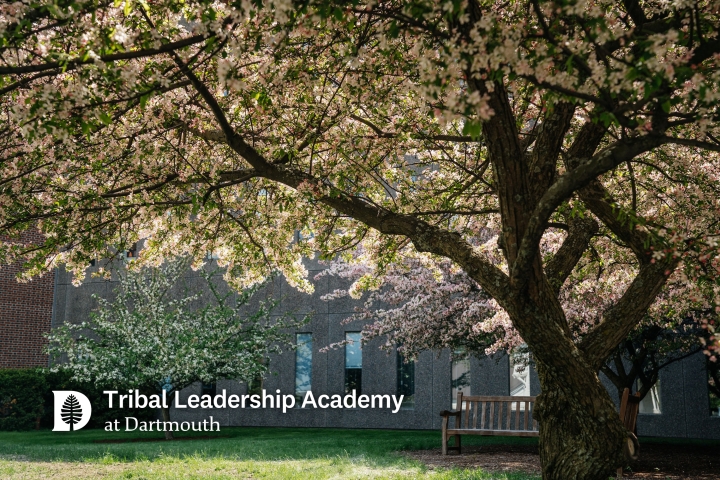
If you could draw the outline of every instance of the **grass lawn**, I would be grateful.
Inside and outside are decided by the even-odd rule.
[[[101,430],[84,430],[72,433],[44,431],[22,432],[0,432],[0,479],[146,479],[233,479],[242,478],[324,479],[385,478],[391,479],[428,478],[441,480],[464,479],[536,480],[540,477],[524,474],[492,474],[476,470],[429,471],[422,464],[396,454],[398,450],[439,448],[440,436],[439,431],[364,430],[228,427],[215,434],[229,437],[219,439],[164,442],[144,442],[101,444],[93,440],[147,437],[156,439],[162,435],[157,433],[125,432],[108,433]],[[534,444],[537,440],[531,438],[467,437],[463,439],[463,445],[494,444]],[[195,436],[208,434],[196,431]],[[189,432],[179,436],[193,435]]]

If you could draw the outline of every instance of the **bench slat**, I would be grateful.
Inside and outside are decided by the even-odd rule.
[[[524,420],[524,425],[523,429],[526,430],[528,429],[528,424],[529,406],[529,402],[526,401],[525,403]]]
[[[485,425],[486,407],[487,403],[482,401],[481,425],[480,429],[484,429]]]
[[[471,406],[472,401],[466,401],[465,406],[465,428],[469,428],[469,414]]]
[[[464,401],[476,401],[480,402],[484,401],[488,402],[495,401],[508,401],[510,397],[514,401],[527,401],[534,402],[537,398],[533,396],[511,396],[513,397],[505,396],[476,396],[464,395],[463,398]]]
[[[506,407],[507,412],[506,416],[507,416],[506,423],[506,427],[507,431],[512,429],[511,424],[511,412],[512,408],[511,407],[512,403],[513,402],[509,401],[508,402],[504,402]]]
[[[539,432],[530,430],[529,431],[503,430],[491,430],[469,429],[447,429],[447,435],[471,435],[494,436],[518,436],[531,437],[538,436]]]
[[[495,402],[493,401],[494,402],[490,402],[489,422],[488,428],[493,430],[494,422],[494,418]]]
[[[475,429],[477,428],[477,418],[478,406],[478,402],[473,402],[473,424],[472,428]]]

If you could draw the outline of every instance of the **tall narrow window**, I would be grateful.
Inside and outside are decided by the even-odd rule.
[[[641,401],[639,405],[639,413],[646,414],[661,414],[660,389],[660,381],[659,378],[646,395]],[[642,384],[639,379],[637,382],[637,389],[642,388]]]
[[[217,387],[215,382],[207,383],[203,382],[202,385],[201,390],[201,394],[204,395],[209,395],[212,397],[216,396],[217,391]]]
[[[463,351],[456,351],[454,355],[455,359],[452,361],[451,370],[451,383],[452,409],[456,410],[462,406],[457,405],[457,395],[460,391],[465,395],[470,395],[470,362],[469,357],[465,356]]]
[[[521,354],[509,354],[510,362],[510,383],[509,388],[511,396],[530,396],[530,386],[529,363],[529,353],[525,353]]]
[[[247,381],[248,394],[253,395],[261,395],[264,387],[264,376],[261,372],[252,378]],[[268,358],[258,358],[258,361],[266,365],[269,360]]]
[[[710,416],[720,416],[720,366],[718,366],[716,362],[710,362],[710,360],[706,360],[706,366],[708,374],[708,387],[710,410]]]
[[[298,333],[296,336],[296,344],[295,383],[295,394],[297,402],[301,402],[305,397],[306,393],[311,390],[312,372],[312,334],[308,333]]]
[[[523,353],[511,353],[509,356],[509,390],[511,396],[530,396],[530,377],[529,352]],[[519,403],[511,403],[513,412],[519,407],[519,411],[524,411],[526,406],[525,402]]]
[[[415,379],[415,362],[412,360],[406,360],[397,350],[397,395],[403,395],[402,408],[406,408],[410,409],[414,407]]]
[[[248,388],[248,395],[260,395],[262,394],[264,379],[262,375],[258,375],[247,382]]]
[[[351,393],[354,389],[359,396],[361,392],[362,384],[362,361],[361,332],[346,332],[345,339],[348,343],[345,346],[345,393]]]

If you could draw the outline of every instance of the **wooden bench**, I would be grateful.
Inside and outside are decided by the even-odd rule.
[[[448,450],[457,450],[459,454],[461,450],[461,435],[489,435],[535,437],[539,435],[537,422],[533,417],[533,411],[536,397],[528,396],[464,396],[461,391],[457,397],[457,411],[442,411],[442,454],[447,456]],[[455,439],[453,447],[447,446],[451,436]],[[453,428],[450,428],[449,421],[451,417],[455,418]]]
[[[624,453],[627,458],[631,460],[637,460],[639,449],[639,443],[637,437],[637,419],[639,411],[640,397],[639,391],[631,396],[627,387],[623,392],[620,408],[620,418],[624,426],[628,433],[628,437],[624,446]],[[617,478],[622,478],[622,467],[617,469]]]

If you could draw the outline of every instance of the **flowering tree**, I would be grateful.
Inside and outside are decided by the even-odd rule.
[[[270,317],[273,303],[261,303],[257,310],[248,315],[245,309],[254,289],[244,290],[234,302],[228,294],[220,294],[211,277],[207,274],[208,285],[215,301],[200,308],[191,306],[198,301],[198,294],[185,294],[174,297],[171,290],[181,286],[179,281],[188,268],[188,261],[174,260],[159,268],[129,272],[121,279],[113,301],[94,296],[100,305],[89,321],[59,326],[49,336],[49,353],[59,361],[52,368],[69,370],[76,380],[95,383],[117,389],[128,388],[157,393],[166,390],[170,404],[174,398],[173,393],[199,381],[210,383],[223,378],[251,380],[267,371],[267,353],[277,352],[288,340],[282,329],[298,325],[297,321],[284,317]],[[162,408],[164,421],[170,421],[169,408]],[[172,432],[165,431],[166,438],[172,439]]]
[[[360,248],[346,259],[333,260],[316,278],[332,275],[350,282],[350,288],[336,290],[323,297],[328,301],[347,296],[360,298],[366,288],[370,290],[361,306],[343,322],[364,321],[363,342],[379,337],[385,340],[383,348],[393,351],[396,347],[407,357],[414,358],[423,350],[448,349],[452,352],[461,351],[478,356],[490,355],[499,352],[524,351],[524,342],[506,315],[473,279],[446,259],[435,259],[415,255],[410,250],[395,263],[385,268],[380,285]],[[648,315],[617,347],[600,369],[615,384],[620,398],[625,387],[634,390],[639,380],[642,385],[638,390],[642,399],[657,382],[660,370],[701,350],[709,335],[702,325],[715,316],[710,312],[696,311],[701,302],[687,300],[690,296],[701,297],[700,291],[692,291],[675,281],[670,281],[659,296]],[[603,270],[599,266],[602,260],[599,256],[588,255],[583,266],[561,287],[560,298],[576,342],[597,324],[621,278],[628,278],[627,265],[620,265]],[[552,255],[552,236],[548,234],[540,249],[545,255]],[[482,241],[492,244],[498,236],[486,231]]]
[[[717,306],[718,170],[718,11],[716,2],[490,1],[270,2],[193,0],[123,1],[39,0],[0,5],[0,132],[0,233],[11,236],[33,225],[46,235],[43,246],[3,243],[0,260],[26,257],[28,276],[64,262],[79,273],[95,255],[148,237],[148,262],[179,253],[218,252],[230,282],[238,287],[257,283],[276,267],[298,288],[311,289],[299,258],[318,250],[329,256],[363,243],[379,273],[406,247],[449,259],[492,297],[534,353],[543,392],[537,403],[544,479],[599,479],[622,462],[626,433],[596,374],[607,357],[644,318],[670,276],[701,290],[711,309]],[[588,252],[600,255],[603,267],[626,264],[594,324],[580,337],[572,330],[560,291]],[[553,255],[541,255],[539,245],[557,222],[568,227]],[[486,252],[471,240],[482,226],[500,231],[496,252]],[[292,242],[296,230],[305,232],[301,241]]]

